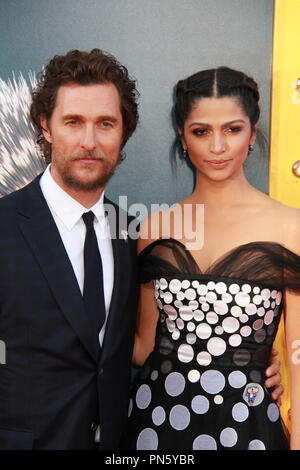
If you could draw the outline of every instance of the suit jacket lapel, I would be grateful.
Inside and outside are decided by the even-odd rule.
[[[128,296],[128,283],[130,282],[131,274],[130,272],[131,268],[129,242],[122,235],[123,223],[119,219],[119,207],[107,199],[105,197],[105,204],[110,204],[111,209],[108,213],[109,224],[111,229],[113,254],[114,260],[114,284],[107,322],[102,351],[102,359],[113,352],[118,346],[118,338],[123,336],[119,334],[122,330],[122,318],[126,313],[123,308]],[[127,217],[126,219],[126,231],[127,229]]]
[[[87,350],[93,358],[97,361],[99,354],[99,343],[92,339],[91,329],[85,311],[81,293],[70,261],[66,252],[57,228],[40,188],[39,177],[23,190],[23,203],[19,211],[19,226],[42,271],[57,302],[63,313]]]

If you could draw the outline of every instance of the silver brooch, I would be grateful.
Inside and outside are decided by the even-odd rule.
[[[121,233],[121,234],[123,238],[126,243],[128,242],[128,232],[126,230],[122,230]]]

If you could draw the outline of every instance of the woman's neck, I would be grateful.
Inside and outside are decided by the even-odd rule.
[[[196,202],[205,204],[213,207],[224,208],[241,203],[249,201],[250,194],[257,191],[250,185],[243,172],[239,175],[222,181],[217,181],[206,178],[199,174],[197,174],[196,185],[191,197]]]

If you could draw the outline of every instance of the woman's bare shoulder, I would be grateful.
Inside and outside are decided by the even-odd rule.
[[[300,209],[290,206],[281,203],[280,214],[278,214],[277,223],[281,225],[283,234],[283,244],[288,248],[300,255]]]

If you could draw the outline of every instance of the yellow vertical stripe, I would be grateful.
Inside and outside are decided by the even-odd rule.
[[[271,146],[270,175],[270,196],[288,205],[300,208],[300,179],[295,177],[292,171],[293,162],[300,160],[300,94],[296,89],[296,82],[300,75],[300,0],[275,0],[274,30],[273,37],[273,59],[272,82]]]
[[[275,0],[273,43],[272,97],[271,118],[270,165],[270,196],[288,205],[300,208],[300,179],[295,176],[292,171],[293,164],[300,159],[300,93],[296,87],[297,79],[300,79],[300,0]],[[284,319],[282,318],[274,346],[278,349],[281,363],[282,382],[285,390],[282,400],[281,414],[287,428],[290,428],[288,413],[290,406],[290,379],[286,351],[284,328]]]

